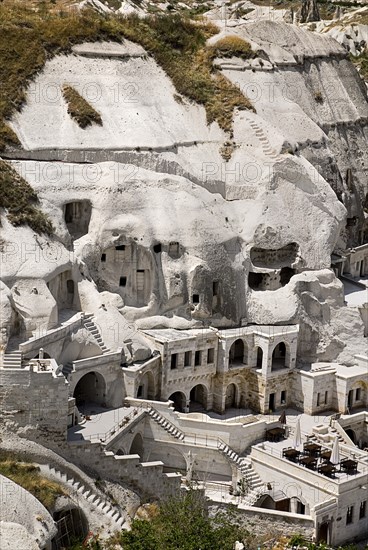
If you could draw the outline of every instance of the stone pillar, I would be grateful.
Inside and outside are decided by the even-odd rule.
[[[44,350],[45,349],[41,348],[39,350],[39,359],[44,359]]]

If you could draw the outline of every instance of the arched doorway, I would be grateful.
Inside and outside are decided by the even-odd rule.
[[[355,431],[351,429],[346,429],[345,431],[348,437],[349,437],[353,442],[355,446],[357,442]]]
[[[137,433],[134,438],[130,447],[130,448],[129,454],[138,454],[141,460],[143,459],[143,439],[140,433]]]
[[[272,362],[271,369],[272,371],[285,368],[287,367],[286,360],[286,346],[284,342],[280,342],[274,349],[272,355]]]
[[[229,363],[230,367],[232,366],[236,366],[247,363],[247,347],[241,339],[237,339],[232,345],[230,349],[229,356]]]
[[[259,498],[255,505],[258,507],[266,509],[274,510],[276,509],[276,505],[274,499],[269,495],[264,495]]]
[[[137,399],[146,399],[155,400],[155,391],[154,378],[152,372],[149,371],[144,374],[141,379],[137,391]]]
[[[163,471],[167,473],[172,472],[179,472],[183,475],[185,475],[187,471],[187,463],[185,458],[182,453],[173,446],[169,445],[158,445],[154,447],[149,455],[149,462],[159,461],[163,461],[164,465]]]
[[[70,547],[70,543],[71,539],[83,539],[87,536],[89,528],[86,516],[80,508],[69,506],[70,507],[58,511],[53,514],[53,518],[56,524],[57,529],[57,533],[53,541],[56,545],[55,548]]]
[[[79,380],[74,390],[73,396],[76,400],[77,407],[82,407],[91,404],[105,404],[106,393],[106,386],[104,378],[101,374],[94,372],[89,372]]]
[[[238,407],[237,406],[237,396],[238,398],[237,391],[237,386],[233,383],[232,383],[227,386],[226,390],[225,399],[225,409],[234,408]]]
[[[192,388],[190,392],[190,412],[206,410],[207,406],[207,390],[205,386],[200,384]]]
[[[291,497],[290,500],[290,512],[292,513],[301,514],[305,515],[306,509],[305,504],[297,497]]]
[[[173,401],[174,405],[174,409],[179,412],[185,412],[186,404],[186,399],[185,395],[181,392],[174,392],[169,398],[169,400]]]
[[[260,347],[257,348],[256,359],[256,366],[259,370],[260,369],[262,368],[263,358],[263,349]]]
[[[329,544],[329,522],[324,522],[319,526],[318,531],[317,542],[320,543],[324,543]]]

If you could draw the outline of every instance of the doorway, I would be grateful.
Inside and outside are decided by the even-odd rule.
[[[273,412],[275,411],[275,393],[271,393],[269,396],[269,410]]]
[[[350,410],[353,406],[354,390],[350,390],[348,394],[348,409]]]

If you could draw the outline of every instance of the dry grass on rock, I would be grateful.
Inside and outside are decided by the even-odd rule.
[[[29,184],[12,168],[10,164],[0,159],[0,208],[7,209],[8,218],[11,223],[16,226],[27,224],[37,233],[45,233],[49,235],[53,232],[53,228],[52,224],[45,214],[38,208],[38,203],[37,195]]]
[[[19,461],[3,453],[0,457],[0,474],[4,475],[25,489],[38,499],[48,510],[52,510],[57,497],[66,494],[62,487],[57,483],[51,481],[41,476],[39,467],[33,464]]]
[[[90,125],[94,124],[102,125],[102,119],[100,115],[74,88],[66,84],[63,88],[63,95],[68,107],[68,112],[70,115],[77,123],[83,129]]]

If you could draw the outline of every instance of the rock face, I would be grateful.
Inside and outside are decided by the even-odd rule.
[[[1,475],[0,476],[0,496],[1,500],[0,515],[0,533],[1,547],[10,550],[15,547],[14,544],[19,548],[29,548],[30,550],[47,547],[58,531],[50,514],[46,509],[34,496],[11,480]]]
[[[301,315],[306,328],[325,322],[316,292],[328,296],[332,285],[336,303],[342,304],[342,291],[330,271],[328,283],[323,283],[333,250],[357,239],[357,231],[345,230],[346,216],[362,217],[361,200],[367,189],[367,107],[364,87],[341,46],[328,36],[319,36],[286,24],[267,22],[243,24],[230,30],[249,41],[260,56],[248,62],[235,58],[216,61],[226,77],[236,83],[252,101],[257,113],[241,111],[234,116],[234,153],[228,162],[221,157],[221,149],[227,137],[215,122],[208,127],[204,109],[179,97],[167,76],[141,48],[127,42],[122,45],[83,45],[68,56],[61,55],[48,62],[28,91],[27,105],[11,122],[22,143],[23,150],[6,154],[15,169],[34,187],[56,230],[53,239],[34,235],[29,228],[13,228],[2,215],[3,257],[1,279],[6,288],[1,304],[8,331],[3,340],[54,326],[72,311],[93,311],[107,346],[114,350],[129,340],[132,355],[141,359],[150,354],[150,346],[136,328],[207,326],[228,327],[246,323],[295,323]],[[82,130],[69,116],[61,91],[63,84],[71,84],[101,115],[104,124]],[[325,352],[336,335],[328,333],[323,352],[316,340],[308,350],[312,359]],[[305,276],[313,270],[315,281]]]
[[[302,0],[300,15],[300,23],[315,22],[320,20],[320,16],[317,1],[315,0]]]

